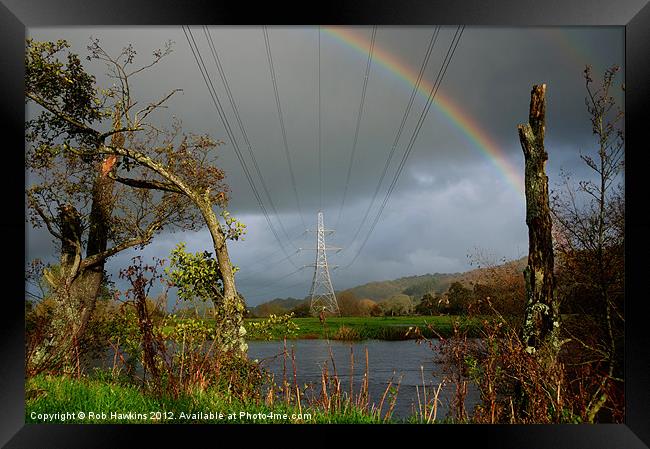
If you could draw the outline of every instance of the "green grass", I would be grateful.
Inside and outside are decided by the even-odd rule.
[[[215,390],[197,391],[193,394],[174,399],[170,397],[157,398],[144,393],[134,386],[112,383],[105,380],[87,378],[73,379],[57,376],[41,376],[28,379],[26,387],[26,423],[58,423],[300,423],[380,423],[381,419],[369,415],[358,409],[354,409],[333,413],[327,413],[322,410],[302,408],[302,419],[293,418],[301,412],[296,406],[287,406],[283,403],[277,403],[272,408],[254,401],[244,402]],[[272,419],[247,416],[239,416],[241,412],[253,414],[277,414]],[[222,415],[211,418],[205,414],[211,413]],[[65,421],[55,415],[62,416],[68,415]],[[84,412],[84,418],[79,418],[79,412]],[[181,412],[189,416],[182,417]],[[306,417],[306,412],[312,416]]]
[[[474,337],[479,336],[480,328],[480,318],[469,319],[461,316],[398,316],[394,317],[328,317],[324,327],[316,317],[293,318],[293,321],[299,328],[295,335],[286,337],[294,339],[335,339],[339,336],[349,339],[351,335],[357,340],[373,339],[384,340],[400,340],[415,339],[415,334],[411,333],[407,334],[409,327],[418,327],[426,338],[436,338],[436,334],[427,328],[427,324],[432,325],[436,332],[443,337],[449,337],[453,331],[453,321],[458,320],[469,328],[469,336]],[[281,332],[272,332],[273,339],[282,339],[286,336]],[[247,318],[246,322],[262,321],[266,318]],[[346,327],[345,332],[339,332],[340,327]],[[168,326],[164,331],[169,332],[172,328]]]
[[[357,334],[359,339],[400,340],[415,338],[413,334],[407,335],[409,327],[419,327],[424,335],[429,338],[436,336],[427,328],[426,324],[431,324],[436,331],[444,337],[451,335],[453,328],[453,321],[460,318],[462,323],[463,318],[455,316],[402,316],[398,317],[328,317],[324,326],[320,323],[319,319],[314,317],[302,318],[294,318],[293,321],[298,325],[299,329],[293,338],[303,339],[308,338],[334,338],[343,326],[355,332],[345,334]],[[475,319],[467,324],[470,328],[470,335],[478,336],[479,326],[479,320]],[[274,338],[283,338],[283,335],[275,334]],[[263,319],[255,318],[246,321],[254,321]]]

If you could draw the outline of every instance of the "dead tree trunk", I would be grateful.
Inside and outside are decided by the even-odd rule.
[[[555,283],[553,249],[551,231],[552,223],[549,205],[548,178],[545,172],[545,164],[548,158],[544,145],[545,121],[545,96],[546,84],[532,86],[529,123],[518,125],[518,132],[525,159],[526,222],[529,229],[529,247],[528,264],[524,271],[526,294],[525,320],[523,330],[523,339],[527,347],[527,351],[533,353],[547,344],[553,355],[557,354],[559,321],[558,305],[554,298],[553,292]]]

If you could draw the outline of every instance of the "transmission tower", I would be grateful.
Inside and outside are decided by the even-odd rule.
[[[338,315],[340,314],[339,308],[330,277],[326,253],[328,251],[340,251],[341,248],[327,247],[325,243],[325,235],[333,233],[333,230],[326,230],[324,227],[323,212],[319,210],[318,214],[317,237],[316,258],[314,266],[314,272],[310,294],[310,313],[313,315],[318,315],[322,312],[329,312]]]

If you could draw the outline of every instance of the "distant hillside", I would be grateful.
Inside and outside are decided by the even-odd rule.
[[[288,298],[276,298],[272,300],[251,308],[251,312],[256,316],[267,316],[270,314],[280,314],[285,313],[304,302],[306,298],[300,299],[290,297]]]
[[[414,276],[404,277],[393,280],[372,282],[345,290],[345,292],[350,292],[359,298],[368,298],[378,302],[391,297],[397,294],[403,293],[412,296],[420,296],[428,291],[434,290],[440,293],[444,292],[457,276],[462,275],[458,273],[452,274],[444,274],[436,273]]]
[[[471,289],[474,284],[485,278],[488,268],[478,268],[462,273],[438,273],[410,276],[391,280],[371,282],[345,290],[337,292],[337,296],[346,292],[353,293],[358,299],[367,298],[379,302],[398,294],[404,294],[408,295],[417,302],[426,292],[435,292],[441,294],[447,291],[450,285],[456,281]],[[255,316],[267,316],[271,313],[276,314],[285,313],[306,301],[308,299],[285,298],[287,299],[277,298],[250,309]],[[526,265],[527,257],[507,262],[501,265],[509,266],[522,271]]]
[[[478,268],[458,275],[454,280],[459,282],[467,287],[472,287],[476,283],[484,279],[486,274],[491,269],[487,268]],[[507,267],[523,273],[523,271],[527,264],[527,255],[517,260],[509,261],[499,265],[499,267]]]

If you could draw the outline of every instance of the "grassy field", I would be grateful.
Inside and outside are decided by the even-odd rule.
[[[78,379],[50,376],[38,376],[28,380],[26,387],[26,423],[35,423],[227,423],[378,423],[383,421],[377,416],[372,416],[367,412],[352,408],[330,413],[317,408],[308,409],[304,407],[288,406],[278,401],[271,408],[260,401],[243,402],[222,392],[207,390],[176,398],[158,398],[144,393],[133,386],[86,378]]]
[[[444,337],[448,336],[452,333],[454,320],[459,320],[462,326],[469,326],[470,334],[478,335],[479,325],[479,320],[469,321],[465,318],[454,316],[402,316],[398,317],[328,317],[324,326],[320,323],[319,319],[314,317],[302,318],[293,318],[294,322],[299,328],[294,338],[305,339],[315,339],[324,338],[358,340],[369,339],[392,340],[402,340],[415,338],[415,334],[409,331],[410,327],[418,327],[426,337],[435,337],[434,333],[428,329],[426,325],[431,325],[435,331]],[[275,333],[274,338],[282,338],[285,336]],[[249,319],[246,321],[258,321],[263,319]]]

